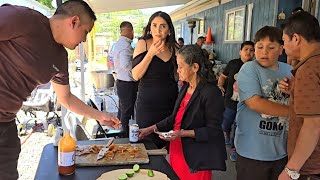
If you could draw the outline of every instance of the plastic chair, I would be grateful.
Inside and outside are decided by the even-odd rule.
[[[48,121],[54,118],[56,118],[56,122],[59,126],[60,124],[60,117],[57,113],[58,109],[59,111],[61,107],[57,102],[57,98],[55,94],[52,86],[50,82],[49,83],[42,85],[38,86],[35,90],[32,91],[31,95],[23,104],[20,110],[17,115],[17,119],[16,117],[18,123],[22,124],[23,128],[26,128],[27,124],[31,121],[34,120],[37,125],[37,121],[41,121],[45,129],[47,129],[48,125]],[[36,113],[37,111],[46,112],[46,114],[44,118],[38,118]],[[49,118],[50,113],[54,115],[50,117]]]

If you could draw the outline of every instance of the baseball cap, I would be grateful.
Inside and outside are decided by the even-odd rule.
[[[200,37],[205,38],[206,38],[207,34],[206,36],[206,33],[200,33],[199,35],[198,33],[198,38],[202,38]]]

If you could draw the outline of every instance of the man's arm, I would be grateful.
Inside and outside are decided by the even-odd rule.
[[[292,157],[288,160],[287,166],[289,169],[299,171],[303,165],[310,156],[314,150],[318,143],[320,138],[320,117],[307,117],[309,118],[304,118],[303,124],[298,136]]]
[[[304,118],[304,121],[301,129],[299,133],[293,153],[286,166],[288,168],[295,171],[299,172],[302,166],[303,166],[314,150],[316,146],[320,139],[320,117],[316,117],[312,118]],[[279,174],[278,180],[289,180],[291,179],[285,171],[283,170],[280,175]]]
[[[250,109],[260,113],[274,116],[287,117],[289,113],[289,107],[286,105],[282,105],[278,103],[270,101],[261,97],[257,95],[254,96],[246,100],[245,99],[245,103]]]
[[[75,96],[70,92],[70,86],[68,85],[61,85],[51,81],[59,102],[65,107],[71,111],[76,113],[82,115],[98,120],[101,123],[107,125],[111,127],[114,127],[120,124],[120,121],[115,117],[111,115],[97,110],[87,105]]]
[[[225,95],[225,91],[224,86],[225,81],[227,78],[227,76],[222,73],[221,73],[218,80],[218,86],[221,91],[223,96]]]
[[[223,88],[226,78],[227,80],[227,76],[222,73],[221,73],[218,80],[218,86],[222,86]]]
[[[132,60],[133,50],[126,48],[128,49],[125,49],[119,52],[119,54],[120,66],[119,71],[124,71],[128,73],[129,74],[131,74],[132,66]]]

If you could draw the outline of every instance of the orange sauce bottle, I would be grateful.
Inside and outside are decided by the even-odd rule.
[[[63,137],[60,140],[58,144],[58,170],[59,174],[64,175],[70,175],[74,173],[75,171],[75,159],[76,143],[74,139],[70,136],[70,134],[69,130],[65,130],[64,133]]]

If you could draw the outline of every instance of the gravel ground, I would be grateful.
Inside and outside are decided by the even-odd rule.
[[[19,158],[18,164],[19,180],[29,180],[34,179],[35,174],[38,166],[38,163],[40,159],[43,147],[47,144],[52,142],[52,137],[47,136],[47,130],[43,130],[43,126],[41,127],[36,128],[34,132],[32,134],[32,127],[34,127],[34,123],[29,123],[27,127],[27,131],[25,135],[20,136],[20,141],[25,143],[21,145],[21,152]]]

